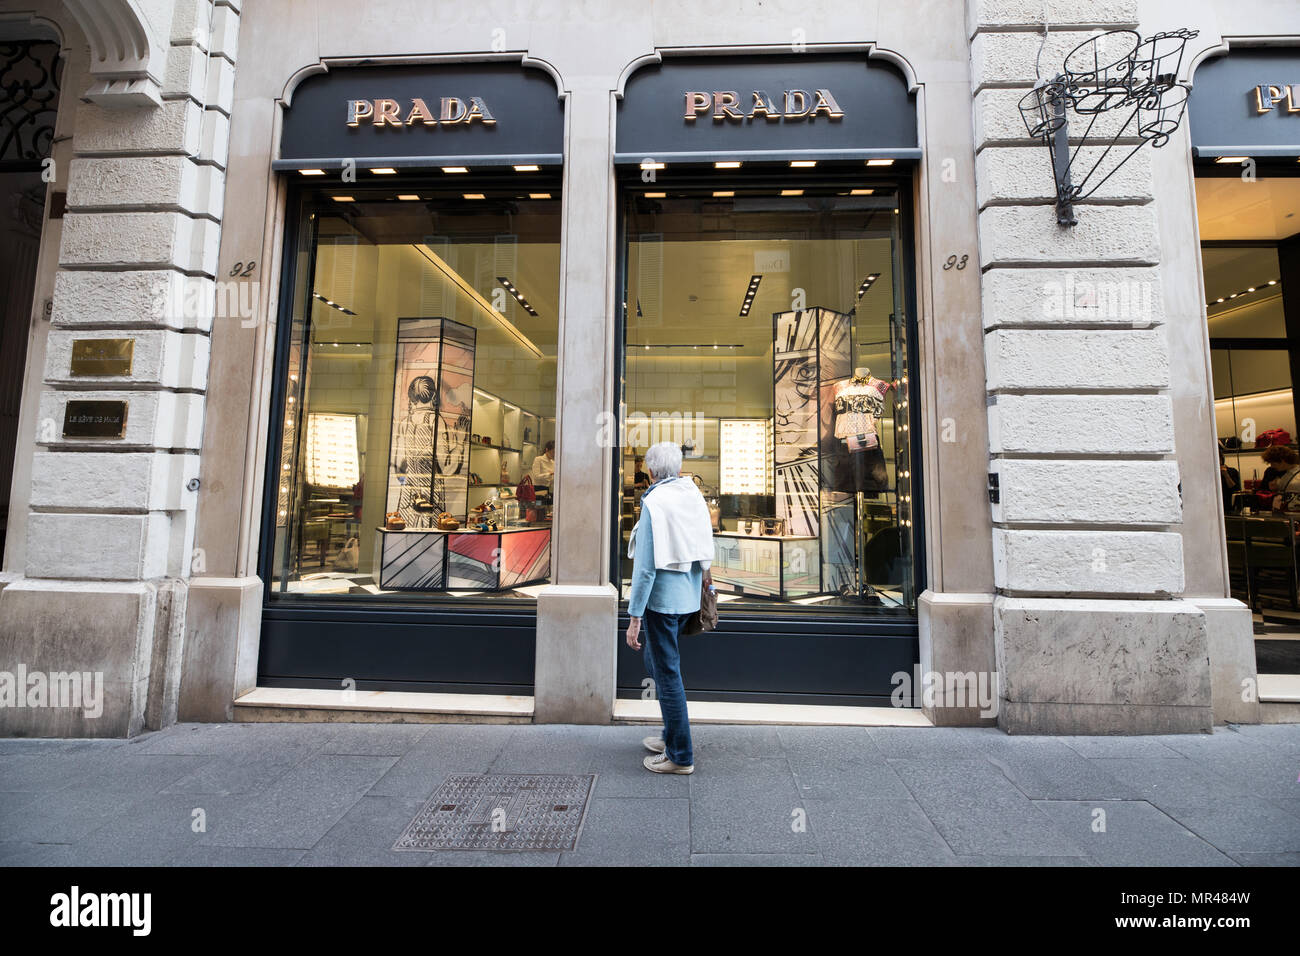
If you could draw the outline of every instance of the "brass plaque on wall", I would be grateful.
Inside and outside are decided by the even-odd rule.
[[[77,339],[73,341],[70,368],[72,376],[123,376],[132,374],[133,361],[134,339]]]
[[[124,401],[84,400],[71,400],[66,403],[62,437],[124,438],[127,417],[128,402]]]

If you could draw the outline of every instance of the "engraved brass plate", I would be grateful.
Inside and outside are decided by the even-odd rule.
[[[78,339],[73,341],[70,371],[73,376],[122,376],[131,375],[133,364],[134,339]]]
[[[73,400],[66,403],[62,435],[66,438],[123,438],[125,433],[128,405],[127,401]]]

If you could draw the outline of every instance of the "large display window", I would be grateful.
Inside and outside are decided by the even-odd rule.
[[[1300,357],[1293,346],[1300,334],[1300,302],[1293,287],[1300,264],[1300,226],[1295,225],[1300,205],[1300,177],[1240,178],[1239,163],[1216,163],[1196,179],[1202,254],[1228,560],[1232,592],[1256,612],[1256,663],[1259,673],[1295,672],[1291,642],[1268,640],[1280,630],[1294,631],[1300,606],[1300,563],[1296,558],[1300,529],[1300,448],[1297,442],[1297,407],[1293,385]]]
[[[685,473],[695,480],[710,506],[714,524],[713,579],[722,604],[912,615],[916,598],[913,456],[907,315],[900,241],[900,193],[896,184],[828,174],[802,181],[794,168],[769,178],[683,186],[631,185],[625,190],[623,413],[619,520],[622,594],[627,598],[631,565],[625,549],[648,478],[639,459],[649,445],[662,440],[681,442]]]
[[[270,549],[269,598],[275,600],[530,601],[550,578],[552,487],[555,472],[556,360],[559,283],[560,198],[558,182],[544,174],[506,171],[470,179],[453,169],[430,181],[376,168],[366,184],[302,189],[290,210],[298,221],[291,308],[281,337],[284,366]]]

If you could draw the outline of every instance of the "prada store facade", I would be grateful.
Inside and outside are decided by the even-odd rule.
[[[193,542],[207,563],[189,577],[180,719],[283,718],[283,708],[394,709],[451,719],[591,723],[656,718],[641,657],[625,645],[630,536],[647,478],[641,457],[656,440],[676,442],[712,514],[721,626],[681,647],[688,697],[721,709],[796,704],[867,708],[889,721],[992,725],[1033,733],[1186,729],[1208,719],[1211,672],[1225,702],[1241,676],[1214,648],[1237,647],[1248,612],[1229,592],[1197,250],[1191,149],[1140,150],[1096,199],[1079,203],[1077,228],[1057,225],[1050,154],[1028,134],[1017,103],[1099,27],[1090,11],[1056,11],[1043,52],[1041,11],[974,0],[932,19],[887,2],[733,5],[681,15],[663,4],[388,4],[373,23],[341,0],[251,5],[242,12],[217,276],[222,283],[259,262],[256,316],[214,321]],[[1145,325],[1060,306],[1077,282],[1139,283],[1154,294]],[[971,676],[979,697],[922,692],[932,675]],[[1101,660],[1130,661],[1134,682],[1085,678]],[[1130,31],[1147,17],[1137,0],[1107,9]]]
[[[538,600],[552,583],[553,552],[567,526],[556,517],[597,504],[562,494],[569,461],[558,442],[565,108],[551,75],[517,61],[338,66],[303,79],[285,105],[275,170],[285,189],[285,227],[259,561],[263,592],[259,686],[333,688],[350,676],[360,689],[525,695],[533,691]],[[636,71],[620,99],[613,162],[617,183],[616,404],[580,438],[609,451],[609,575],[624,608],[631,562],[625,555],[647,478],[637,464],[650,443],[674,440],[715,519],[715,575],[726,624],[685,653],[692,691],[702,698],[881,703],[917,659],[916,597],[926,578],[916,545],[923,523],[915,393],[912,195],[917,146],[915,101],[899,69],[857,53],[819,56],[680,57]],[[640,655],[619,649],[618,692],[640,697]]]

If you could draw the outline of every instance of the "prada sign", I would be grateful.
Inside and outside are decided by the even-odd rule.
[[[735,91],[689,92],[685,94],[685,120],[692,123],[701,115],[711,115],[714,122],[747,122],[759,117],[769,122],[811,120],[822,114],[832,120],[841,120],[845,114],[828,89],[818,89],[812,92],[797,89],[784,91],[775,99],[765,91],[755,90],[743,97]]]
[[[481,97],[471,96],[468,101],[455,97],[442,97],[436,112],[427,105],[424,98],[414,97],[405,108],[397,99],[388,98],[368,99],[348,99],[347,104],[347,126],[356,127],[367,121],[377,127],[389,125],[401,128],[418,124],[426,126],[468,124],[477,121],[485,125],[494,125],[496,120]]]
[[[627,78],[617,109],[615,162],[632,166],[650,159],[667,163],[735,160],[778,161],[798,159],[857,160],[875,157],[919,158],[915,100],[902,73],[892,65],[863,53],[663,57],[661,62],[639,68]]]
[[[493,61],[488,62],[347,66],[333,67],[305,78],[291,93],[284,108],[279,157],[272,163],[276,169],[335,168],[346,159],[362,165],[424,167],[439,165],[505,166],[511,164],[559,165],[563,153],[564,108],[552,77],[541,69],[524,67],[518,62]]]
[[[1227,53],[1205,61],[1192,73],[1192,89],[1187,108],[1189,132],[1195,155],[1204,159],[1239,156],[1294,162],[1300,151],[1300,82],[1276,82],[1300,79],[1300,47],[1238,47],[1234,44]]]

